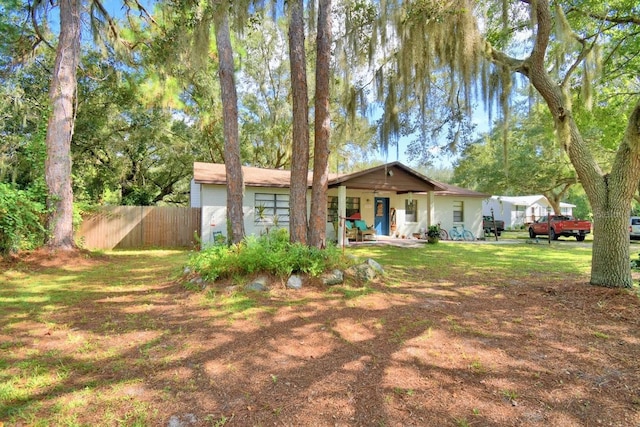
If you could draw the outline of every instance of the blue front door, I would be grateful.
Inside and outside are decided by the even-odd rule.
[[[374,200],[374,225],[377,234],[382,235],[389,235],[389,198],[375,197]]]

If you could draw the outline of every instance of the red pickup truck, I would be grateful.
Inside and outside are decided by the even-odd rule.
[[[586,220],[578,220],[570,216],[564,215],[553,215],[549,217],[544,216],[529,225],[529,237],[534,238],[538,235],[549,235],[550,239],[557,240],[559,236],[570,237],[575,237],[577,241],[584,241],[586,236],[591,230],[591,222]]]

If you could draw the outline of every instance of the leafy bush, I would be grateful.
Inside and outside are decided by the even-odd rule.
[[[430,227],[429,225],[427,232],[427,236],[430,238],[439,238],[440,236],[440,226],[438,225],[431,225]]]
[[[246,275],[263,272],[280,276],[286,276],[295,272],[318,276],[324,272],[337,266],[341,263],[341,253],[337,247],[330,247],[323,250],[297,243],[290,243],[288,231],[284,229],[277,229],[270,233],[259,236],[252,235],[245,238],[241,243],[229,246],[217,245],[211,246],[192,256],[189,262],[189,266],[207,280],[215,280],[221,277],[229,277],[237,275]]]
[[[0,183],[0,254],[4,255],[22,249],[32,249],[42,244],[44,240],[45,232],[41,219],[45,212],[45,205],[35,200],[35,197],[27,191],[17,189],[5,183]]]

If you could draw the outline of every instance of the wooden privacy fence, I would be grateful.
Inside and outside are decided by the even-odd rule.
[[[174,247],[197,247],[200,235],[201,208],[165,207],[133,206],[113,206],[102,208],[97,212],[93,212],[84,216],[80,229],[76,233],[76,239],[83,248],[94,249],[134,248],[157,247],[165,248]]]

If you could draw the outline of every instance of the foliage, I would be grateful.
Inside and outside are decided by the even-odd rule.
[[[636,258],[635,259],[631,259],[631,268],[635,270],[640,270],[640,253],[638,253]]]
[[[170,110],[146,104],[145,83],[149,72],[128,68],[113,59],[106,60],[99,57],[96,52],[89,52],[83,58],[84,72],[79,79],[79,95],[82,101],[79,105],[72,150],[74,159],[74,192],[76,198],[98,203],[106,202],[107,195],[115,196],[114,203],[126,205],[186,204],[193,162],[202,152],[192,129]]]
[[[590,206],[587,198],[582,187],[578,185],[570,189],[567,195],[566,202],[567,202],[576,206],[572,209],[573,217],[584,219],[592,219],[592,215]]]
[[[538,106],[532,109],[525,109],[524,105],[520,110],[512,112],[508,133],[510,144],[506,153],[503,144],[503,127],[507,125],[502,121],[498,122],[495,128],[463,151],[455,167],[454,180],[456,184],[491,194],[515,195],[532,194],[540,194],[549,195],[564,192],[577,182],[574,171],[566,155],[556,143],[549,114]]]
[[[427,236],[432,239],[439,239],[440,235],[440,230],[441,232],[439,225],[431,225],[430,227],[429,225],[427,232]]]
[[[45,211],[45,207],[44,203],[36,201],[33,193],[25,190],[19,190],[5,183],[0,183],[0,254],[4,255],[22,249],[31,249],[42,244],[45,236],[45,230],[42,223],[41,218]]]
[[[47,87],[50,76],[41,64],[49,65],[49,59],[44,56],[38,58],[39,64],[31,64],[8,74],[1,80],[0,93],[0,133],[2,140],[0,147],[0,182],[10,183],[21,189],[29,188],[44,177],[44,162],[46,154],[46,147],[45,142],[47,118],[49,113],[47,107]]]
[[[242,242],[230,246],[216,245],[207,248],[191,257],[189,265],[204,278],[208,280],[215,280],[222,277],[231,277],[235,275],[247,275],[259,273],[267,273],[279,276],[285,276],[294,273],[304,273],[315,277],[341,263],[341,255],[337,247],[329,247],[323,250],[298,243],[290,243],[287,229],[278,229],[270,233],[259,236],[251,235],[246,237]]]
[[[453,152],[471,138],[474,126],[466,113],[470,113],[472,106],[469,100],[475,89],[472,81],[479,68],[480,52],[469,47],[473,37],[469,37],[474,21],[461,2],[414,1],[394,0],[386,2],[355,1],[349,3],[351,10],[346,11],[345,31],[342,52],[336,53],[338,67],[344,76],[341,91],[346,94],[343,103],[350,112],[356,110],[371,111],[372,99],[377,110],[381,112],[377,125],[379,132],[379,142],[383,153],[402,136],[413,136],[407,152],[410,158],[428,165],[432,160],[430,148],[434,146]],[[351,13],[360,19],[348,20]]]
[[[244,47],[246,54],[243,58],[243,71],[240,77],[240,86],[244,89],[240,99],[243,107],[240,113],[242,143],[246,152],[245,157],[252,166],[271,168],[289,167],[291,163],[292,128],[291,113],[291,91],[286,44],[286,30],[273,21],[264,20],[259,24],[254,21],[244,41]]]

